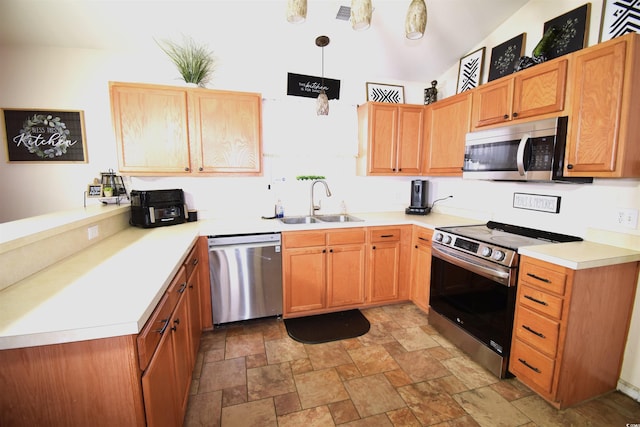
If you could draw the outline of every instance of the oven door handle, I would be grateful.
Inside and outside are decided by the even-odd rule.
[[[528,134],[523,135],[518,145],[516,159],[518,172],[520,176],[524,176],[526,173],[524,161],[524,156],[526,145],[531,136],[532,135]]]
[[[490,265],[492,266],[486,265],[480,262],[473,257],[456,250],[451,250],[446,247],[444,247],[433,245],[432,250],[432,255],[457,266],[495,281],[505,286],[509,287],[513,286],[511,278],[511,272],[509,268],[501,269],[496,266]]]

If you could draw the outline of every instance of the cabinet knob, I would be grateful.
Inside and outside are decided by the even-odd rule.
[[[503,117],[505,120],[509,118],[509,115],[507,114],[506,113]]]
[[[513,115],[514,118],[518,117],[518,113],[516,112],[514,112]]]
[[[203,171],[203,167],[199,167],[199,171]]]
[[[415,245],[415,248],[418,249],[418,245]]]
[[[375,250],[376,248],[376,246],[372,246],[372,249]]]
[[[184,170],[188,172],[189,171],[189,167],[185,167]]]
[[[567,169],[571,170],[571,168],[572,170],[574,166],[572,164],[568,164],[567,167]]]

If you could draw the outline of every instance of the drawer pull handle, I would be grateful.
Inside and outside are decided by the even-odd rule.
[[[520,358],[518,358],[519,363],[520,362],[527,367],[537,373],[541,373],[541,371],[537,368],[531,365],[524,360]]]
[[[536,331],[530,327],[526,325],[522,325],[522,328],[528,331],[541,338],[546,339],[546,337],[545,335],[541,333]]]
[[[525,294],[524,297],[538,304],[546,306],[549,304],[545,301],[539,300],[531,296]]]
[[[394,234],[385,234],[380,236],[382,238],[387,238],[394,237]]]
[[[421,237],[418,237],[418,239],[423,241],[427,242],[431,241],[427,238]]]
[[[537,280],[547,283],[551,283],[552,282],[548,279],[541,277],[540,277],[536,275],[531,273],[527,273],[527,275]]]
[[[163,322],[163,326],[161,328],[154,331],[155,332],[159,333],[161,335],[164,333],[169,323],[170,318],[165,318],[167,319],[164,319],[160,322]]]
[[[187,286],[186,282],[185,282],[180,285],[180,290],[179,288],[178,293],[182,294],[185,290]]]
[[[195,266],[199,263],[199,259],[198,258],[194,258],[192,262],[192,265]]]

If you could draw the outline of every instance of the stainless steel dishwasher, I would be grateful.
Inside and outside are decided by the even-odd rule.
[[[208,236],[213,323],[219,324],[272,316],[280,316],[282,312],[282,269],[281,236],[280,233],[222,236]]]

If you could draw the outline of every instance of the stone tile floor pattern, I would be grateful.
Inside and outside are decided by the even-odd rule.
[[[562,411],[555,409],[515,379],[500,380],[478,365],[436,332],[428,323],[427,316],[413,304],[407,303],[361,310],[371,323],[370,332],[358,338],[313,345],[302,344],[289,338],[283,320],[269,319],[232,324],[203,334],[193,379],[184,426],[324,427],[329,426],[490,426],[621,426],[640,422],[640,403],[621,393],[615,392]]]

